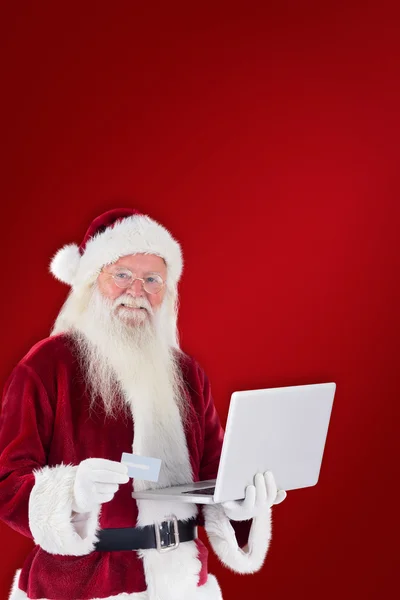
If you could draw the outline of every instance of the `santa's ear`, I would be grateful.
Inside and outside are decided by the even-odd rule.
[[[72,285],[78,270],[81,256],[80,257],[79,247],[75,244],[70,244],[63,247],[55,254],[50,263],[50,272],[60,281],[67,284]]]

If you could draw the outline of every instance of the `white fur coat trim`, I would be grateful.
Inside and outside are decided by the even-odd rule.
[[[235,532],[228,517],[224,513],[222,505],[207,505],[203,506],[205,523],[205,528],[212,548],[223,564],[235,572],[244,574],[253,573],[261,569],[267,553],[271,537],[272,522],[271,517],[271,510],[269,509],[262,515],[253,519],[249,535],[249,538],[246,550],[241,549],[238,545]]]
[[[180,245],[166,228],[146,215],[135,215],[124,219],[111,227],[107,227],[103,232],[96,235],[88,241],[84,252],[81,257],[77,244],[66,245],[57,252],[50,263],[50,271],[59,280],[75,287],[83,284],[92,282],[97,276],[103,266],[114,262],[123,256],[139,253],[156,254],[165,259],[168,267],[168,276],[176,284],[181,276],[183,265],[182,253]]]
[[[155,430],[155,417],[152,417],[152,409],[149,397],[146,402],[134,402],[131,407],[135,426],[135,434],[132,450],[134,454],[159,457],[163,460],[158,482],[153,483],[137,479],[133,482],[135,491],[141,491],[153,487],[176,485],[193,481],[186,439],[177,406],[167,397],[164,401],[173,403],[165,417],[166,425]],[[198,547],[194,540],[179,545],[176,549],[167,553],[160,553],[155,549],[140,550],[139,555],[142,559],[149,596],[149,600],[188,600],[197,594],[199,575],[202,566],[198,554]],[[187,520],[197,516],[198,509],[195,504],[159,500],[137,499],[138,513],[137,526],[144,526],[160,522],[173,515],[179,520]],[[149,432],[154,432],[152,436]]]
[[[29,525],[35,543],[40,546],[47,552],[53,554],[81,556],[89,553],[94,550],[94,545],[97,541],[96,532],[99,525],[100,506],[88,514],[83,527],[81,523],[75,527],[71,519],[72,512],[73,488],[77,466],[61,465],[54,467],[47,467],[34,471],[35,483],[29,498]]]
[[[215,577],[210,574],[207,581],[203,586],[197,587],[193,593],[185,599],[187,600],[223,600],[220,588]],[[94,600],[150,600],[150,598],[147,591],[143,592],[137,593],[123,593],[105,598],[99,599],[91,599]],[[18,584],[20,573],[20,569],[15,576],[13,586],[8,600],[29,600],[28,596],[23,591],[18,588]],[[164,600],[160,598],[159,600]]]

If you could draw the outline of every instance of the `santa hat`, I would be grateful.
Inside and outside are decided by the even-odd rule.
[[[66,245],[57,252],[50,263],[50,271],[57,279],[74,287],[93,282],[100,272],[103,266],[113,263],[123,256],[139,253],[154,254],[163,258],[167,264],[169,280],[175,285],[179,281],[183,266],[181,247],[166,228],[148,216],[140,213],[136,209],[125,208],[111,210],[101,215],[94,220],[89,227],[80,246],[73,244]]]

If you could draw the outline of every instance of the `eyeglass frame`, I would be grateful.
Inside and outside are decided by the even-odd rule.
[[[113,280],[116,286],[120,289],[127,289],[134,284],[135,280],[139,280],[142,282],[142,286],[145,292],[152,295],[156,295],[160,293],[164,287],[165,287],[166,283],[158,273],[153,273],[160,277],[162,282],[160,290],[156,292],[150,292],[146,290],[145,285],[145,279],[137,277],[133,277],[133,272],[126,267],[120,267],[121,269],[129,272],[132,276],[132,280],[129,285],[121,287],[117,282],[115,278],[115,274],[103,270],[102,272],[108,274]]]

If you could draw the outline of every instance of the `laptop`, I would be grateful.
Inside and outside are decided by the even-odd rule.
[[[246,486],[253,484],[254,475],[258,472],[272,471],[279,489],[290,490],[314,486],[318,481],[336,387],[334,382],[234,392],[231,398],[219,466],[216,479],[170,487],[134,492],[131,497],[140,499],[167,500],[201,504],[211,504],[244,498]]]

